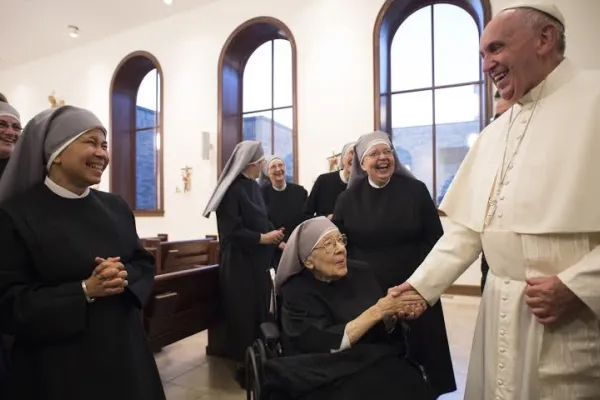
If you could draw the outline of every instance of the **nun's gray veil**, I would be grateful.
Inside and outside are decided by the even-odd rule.
[[[25,127],[21,136],[16,145],[0,182],[0,204],[44,181],[48,173],[52,159],[68,146],[73,141],[84,133],[93,129],[101,129],[106,136],[106,130],[98,118],[91,111],[68,105],[57,108],[45,110],[31,119]]]
[[[304,268],[304,262],[324,235],[330,232],[338,229],[334,223],[324,216],[320,216],[305,221],[298,226],[292,233],[285,247],[279,263],[275,279],[275,292],[279,294],[283,285],[293,276],[301,272]]]
[[[356,144],[356,142],[349,142],[344,145],[340,154],[339,165],[339,169],[342,170],[344,165],[343,162],[346,155],[348,151],[352,149]]]
[[[380,131],[375,131],[375,132],[363,135],[359,139],[356,143],[355,147],[355,151],[348,184],[348,188],[349,188],[355,185],[363,179],[366,179],[367,174],[361,167],[361,162],[364,158],[369,150],[375,145],[380,144],[388,144],[393,151],[393,156],[395,160],[395,170],[393,174],[415,178],[413,174],[401,163],[387,133]]]
[[[234,149],[218,180],[216,187],[203,213],[204,217],[208,218],[211,212],[215,212],[220,204],[224,196],[236,177],[239,176],[248,165],[261,161],[264,157],[264,152],[260,141],[248,141],[239,142]]]
[[[17,110],[11,105],[5,102],[0,101],[0,116],[6,116],[14,118],[20,121],[20,116]]]

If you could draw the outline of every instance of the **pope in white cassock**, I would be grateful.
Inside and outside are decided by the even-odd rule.
[[[422,264],[404,284],[390,290],[396,294],[415,289],[430,305],[436,302],[445,290],[475,261],[483,249],[490,265],[490,272],[483,295],[475,331],[465,394],[465,400],[549,400],[600,399],[600,71],[581,71],[565,56],[565,23],[563,15],[555,6],[543,1],[530,0],[502,10],[487,25],[481,37],[481,50],[484,71],[494,82],[503,98],[517,103],[485,129],[465,159],[440,208],[447,216],[448,224],[445,233]],[[418,317],[419,310],[408,317]]]

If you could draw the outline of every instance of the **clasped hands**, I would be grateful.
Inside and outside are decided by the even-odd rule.
[[[420,316],[427,308],[427,304],[421,295],[412,288],[407,282],[403,284],[389,289],[386,296],[378,301],[378,305],[384,316],[391,316],[395,315],[404,319],[414,319]]]
[[[85,281],[87,290],[87,295],[92,298],[99,297],[104,297],[122,293],[128,284],[127,277],[127,272],[124,266],[120,261],[120,257],[110,257],[106,259],[96,256],[95,261],[98,265],[93,271],[90,277]]]
[[[263,244],[268,244],[268,245],[272,244],[279,245],[283,240],[285,236],[285,227],[284,229],[283,227],[276,230],[274,230],[264,234],[261,234],[260,239],[260,243]]]

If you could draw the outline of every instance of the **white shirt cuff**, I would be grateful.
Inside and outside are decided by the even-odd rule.
[[[344,334],[341,343],[340,347],[337,349],[333,349],[332,348],[331,353],[335,353],[341,351],[342,351],[351,347],[351,344],[348,336],[346,331],[345,329]]]

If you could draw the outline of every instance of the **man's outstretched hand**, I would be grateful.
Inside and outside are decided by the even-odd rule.
[[[388,289],[388,295],[392,295],[394,297],[417,296],[421,297],[422,301],[417,304],[413,305],[407,306],[402,311],[398,312],[398,317],[405,319],[415,319],[421,316],[427,308],[427,304],[425,300],[420,295],[408,282],[404,282],[406,283]]]

